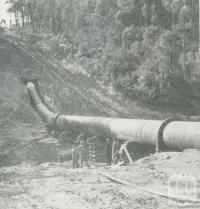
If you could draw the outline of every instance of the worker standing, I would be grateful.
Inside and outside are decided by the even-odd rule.
[[[88,163],[89,157],[89,148],[87,142],[83,140],[80,141],[79,150],[80,162],[80,166],[82,169],[84,162],[86,166],[89,167],[89,161]]]
[[[112,161],[112,139],[108,138],[106,140],[105,152],[106,154],[106,161],[107,165],[111,165]]]
[[[120,152],[120,144],[118,139],[114,138],[112,148],[112,159],[114,164],[117,164],[120,160],[120,155],[119,150]]]
[[[72,153],[72,164],[73,168],[78,168],[79,166],[79,162],[78,164],[79,158],[79,150],[77,145],[76,142],[73,146]]]
[[[80,144],[81,140],[84,140],[84,134],[82,133],[78,135],[76,141],[76,143]]]
[[[7,27],[7,26],[6,22],[3,18],[0,23],[0,25],[2,32],[6,32],[5,31]]]

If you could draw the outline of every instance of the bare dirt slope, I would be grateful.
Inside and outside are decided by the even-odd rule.
[[[4,165],[13,164],[21,161],[20,156],[11,151],[17,148],[18,145],[22,144],[27,141],[27,139],[40,135],[40,132],[44,130],[44,127],[36,113],[34,112],[30,106],[29,99],[25,88],[20,79],[20,75],[21,69],[24,69],[28,66],[32,67],[34,64],[27,56],[22,53],[11,44],[0,39],[0,123],[1,121],[0,130],[0,166]]]
[[[49,208],[58,209],[75,209],[98,208],[153,208],[156,204],[156,200],[148,195],[144,197],[144,195],[134,191],[130,191],[130,189],[111,182],[97,174],[92,170],[87,169],[75,170],[68,169],[63,165],[56,164],[50,163],[52,164],[45,164],[35,167],[26,164],[9,168],[11,169],[1,169],[0,174],[2,177],[4,170],[9,178],[2,183],[0,187],[0,207],[3,209],[9,208],[24,209],[51,209]]]
[[[107,209],[149,209],[178,208],[182,207],[187,208],[199,208],[199,203],[193,203],[186,201],[180,202],[166,198],[159,195],[168,195],[169,189],[168,183],[170,178],[178,174],[187,176],[188,175],[192,176],[197,180],[195,196],[189,196],[199,198],[199,185],[198,181],[199,177],[199,158],[200,154],[199,151],[187,150],[183,153],[166,153],[154,155],[137,161],[131,166],[125,167],[108,169],[104,168],[90,169],[69,169],[68,164],[48,163],[42,164],[38,166],[34,166],[26,163],[12,167],[0,169],[0,208],[4,209],[8,208],[15,209],[83,209],[88,208]],[[107,179],[102,174],[108,175],[129,183],[126,185],[118,184]],[[182,191],[186,188],[184,185],[185,181],[181,181]],[[157,192],[158,194],[149,193],[151,192]],[[190,182],[194,182],[192,178]],[[151,191],[146,192],[145,190]]]

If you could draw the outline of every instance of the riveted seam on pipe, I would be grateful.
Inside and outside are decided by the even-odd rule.
[[[60,128],[59,127],[57,124],[58,119],[61,115],[62,117],[62,114],[57,114],[55,118],[54,119],[53,123],[56,129],[63,130]]]
[[[163,136],[164,130],[168,124],[174,121],[176,121],[179,119],[175,118],[167,118],[169,119],[165,119],[161,125],[158,132],[158,136],[156,142],[156,152],[159,152],[161,148],[162,149],[164,147],[166,147]]]

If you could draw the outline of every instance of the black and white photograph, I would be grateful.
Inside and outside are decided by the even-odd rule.
[[[0,209],[183,209],[200,208],[200,0],[0,0]]]

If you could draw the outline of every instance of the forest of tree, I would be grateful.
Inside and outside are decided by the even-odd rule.
[[[199,9],[199,0],[9,0],[10,6],[9,11],[15,14],[16,18],[21,18],[22,26],[29,25],[32,29],[32,33],[51,33],[56,35],[62,35],[67,44],[69,41],[72,45],[75,58],[83,61],[87,63],[91,74],[97,79],[121,92],[126,97],[147,102],[156,102],[162,100],[176,100],[180,92],[184,93],[185,89],[195,91],[200,89],[200,54],[198,53]],[[62,56],[70,56],[67,53]]]

